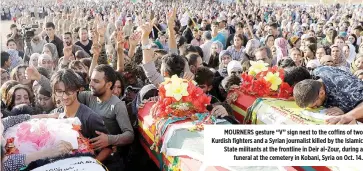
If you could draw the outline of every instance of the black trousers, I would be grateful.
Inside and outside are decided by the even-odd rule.
[[[104,161],[103,162],[103,163],[107,168],[109,171],[124,171],[125,169],[124,162],[122,158],[119,154],[119,153],[115,152],[117,153],[114,153],[110,156]]]

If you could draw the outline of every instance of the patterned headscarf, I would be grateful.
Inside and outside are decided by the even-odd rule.
[[[218,41],[214,41],[211,46],[211,47],[215,44],[218,46],[217,53],[220,53],[223,49],[223,44],[222,43]]]
[[[252,39],[248,41],[246,45],[246,49],[245,47],[244,52],[249,56],[249,60],[252,60],[254,58],[254,54],[253,54],[255,50],[255,49],[259,48],[260,44],[260,41],[255,39]]]
[[[51,51],[52,57],[54,60],[58,61],[59,57],[58,52],[56,46],[52,43],[48,43],[43,46],[46,47]]]
[[[341,52],[339,57],[338,59],[338,63],[337,61],[336,66],[343,66],[347,67],[347,62],[345,58],[345,56],[342,50],[339,46],[335,44],[335,45],[330,46],[330,50],[331,49],[335,47],[339,48]]]

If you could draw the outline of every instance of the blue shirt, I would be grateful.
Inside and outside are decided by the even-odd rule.
[[[324,103],[324,107],[338,107],[346,113],[353,109],[363,101],[363,82],[356,77],[350,73],[334,67],[323,66],[325,67],[320,67],[314,70],[313,74],[321,78],[325,86],[326,92],[326,99]]]
[[[212,41],[218,41],[222,43],[223,47],[224,50],[226,47],[226,38],[220,33],[218,33],[218,35],[216,37],[212,38]]]

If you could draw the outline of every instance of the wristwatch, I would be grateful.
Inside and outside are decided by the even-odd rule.
[[[152,46],[150,43],[142,46],[142,50],[149,50],[153,47]]]

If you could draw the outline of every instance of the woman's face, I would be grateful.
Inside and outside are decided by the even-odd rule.
[[[343,49],[342,49],[345,56],[347,59],[349,57],[350,51],[349,46],[344,46]]]
[[[270,36],[269,38],[268,36],[267,44],[266,42],[267,47],[271,48],[274,44],[274,37]]]
[[[295,44],[294,46],[297,48],[300,48],[301,46],[301,40],[298,40]]]
[[[352,43],[352,45],[355,41],[355,38],[353,36],[349,36],[348,39],[348,41]]]
[[[335,63],[338,63],[339,61],[340,56],[341,54],[340,55],[341,52],[339,48],[337,47],[333,47],[331,50],[331,55]]]
[[[333,30],[329,29],[331,30],[326,31],[328,32],[326,33],[329,38],[332,38],[333,34]]]
[[[42,110],[45,111],[52,111],[50,110],[54,109],[54,105],[51,97],[48,97],[41,94],[38,94],[37,97],[37,103]]]
[[[28,92],[24,89],[19,89],[15,91],[14,94],[15,99],[14,103],[14,107],[15,106],[22,104],[30,105],[30,100]]]
[[[301,66],[302,64],[302,56],[300,52],[296,50],[295,50],[293,51],[292,51],[290,55],[291,59],[295,62],[296,66]]]
[[[4,72],[2,73],[1,74],[1,85],[7,81],[10,80],[10,76],[8,72]]]
[[[26,78],[25,73],[26,68],[25,70],[25,68],[21,68],[19,69],[18,69],[17,73],[17,77],[20,84],[26,85],[31,83],[31,80]]]
[[[358,69],[358,70],[363,69],[363,58],[361,57],[359,58],[357,58],[354,62],[354,63]]]
[[[193,31],[193,36],[195,39],[199,39],[200,37],[200,35],[198,31]]]
[[[239,37],[235,36],[234,37],[234,46],[239,47],[243,46],[242,45],[242,41]]]
[[[17,46],[16,47],[16,43],[11,41],[11,42],[8,43],[8,49],[11,49],[16,50]]]
[[[40,63],[37,64],[41,67],[45,67],[44,68],[50,71],[53,69],[53,62],[52,58],[49,57],[51,56],[43,56],[41,59]]]
[[[46,54],[52,57],[52,54],[49,48],[45,46],[43,48],[43,52],[41,53]]]
[[[122,87],[120,79],[119,81],[118,79],[115,83],[114,88],[113,86],[112,92],[115,96],[120,97],[122,91]]]
[[[363,42],[362,42],[359,47],[359,53],[363,53]]]
[[[326,55],[324,48],[319,48],[318,50],[317,48],[316,55],[317,59],[320,60],[322,56],[323,57],[325,55]]]
[[[311,58],[315,57],[314,56],[314,53],[307,47],[305,47],[304,52],[304,57]]]
[[[77,66],[74,70],[74,71],[83,73],[87,73],[87,70],[84,66],[80,65],[81,66]]]
[[[336,39],[335,42],[335,44],[339,46],[341,48],[344,46],[345,42],[341,39]]]
[[[34,55],[36,56],[31,56],[31,58],[29,62],[29,65],[32,66],[37,67],[38,65],[38,57],[40,56]]]
[[[218,45],[217,44],[213,44],[211,47],[211,52],[212,54],[218,52]]]
[[[225,66],[229,65],[228,64],[232,59],[233,58],[229,55],[224,55],[222,58],[222,64]]]

